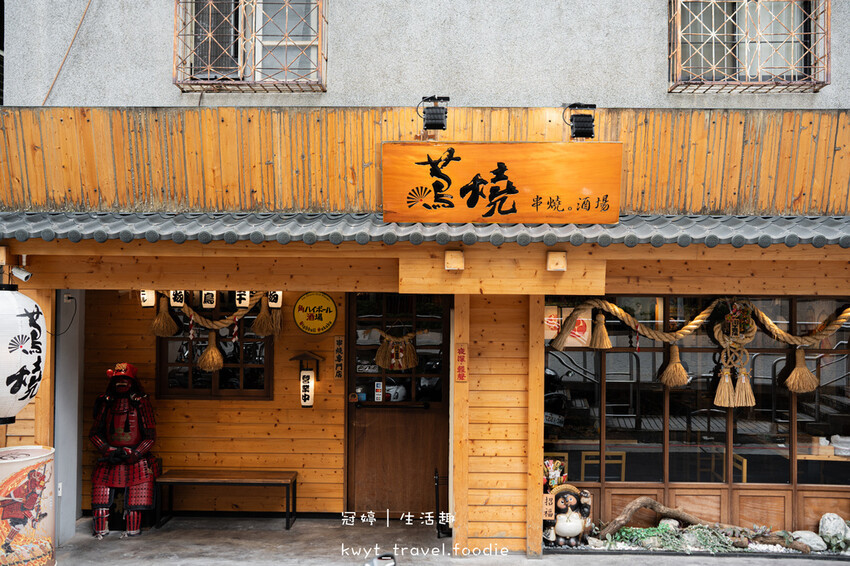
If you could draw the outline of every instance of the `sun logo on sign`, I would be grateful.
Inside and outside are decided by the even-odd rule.
[[[30,339],[27,335],[17,335],[12,338],[9,343],[8,348],[9,352],[12,353],[19,350],[23,351],[24,355],[28,353],[26,349],[25,349]]]
[[[419,204],[428,209],[433,208],[430,204],[426,202],[426,198],[432,193],[432,189],[425,186],[418,186],[410,191],[407,197],[407,204],[409,208]]]

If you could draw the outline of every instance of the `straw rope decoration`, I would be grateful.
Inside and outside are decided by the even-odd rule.
[[[395,337],[377,328],[372,329],[379,334],[384,339],[376,353],[375,363],[381,368],[391,370],[404,370],[413,368],[418,365],[418,357],[415,346],[412,342],[413,338],[420,334],[428,333],[427,329],[409,333],[401,337]]]
[[[216,345],[215,336],[217,330],[236,324],[240,320],[262,300],[262,307],[251,328],[253,332],[259,336],[265,336],[278,333],[280,325],[277,312],[273,315],[269,313],[266,292],[252,292],[248,306],[238,310],[217,320],[212,320],[203,316],[194,310],[188,303],[184,303],[181,309],[190,319],[192,333],[197,325],[209,330],[207,347],[198,358],[198,366],[201,370],[210,372],[220,370],[223,366],[224,356]],[[168,301],[166,293],[158,293],[163,295],[159,300],[158,311],[151,327],[153,332],[156,336],[165,337],[173,336],[178,330],[178,326],[169,313]]]
[[[659,377],[660,381],[670,387],[686,385],[688,381],[687,375],[680,361],[676,342],[691,334],[704,324],[719,303],[732,303],[749,310],[750,316],[759,322],[775,340],[799,347],[795,353],[796,363],[785,383],[788,389],[796,393],[814,392],[820,382],[806,367],[804,346],[813,346],[836,332],[850,319],[850,306],[837,316],[828,318],[812,333],[800,336],[792,335],[782,330],[763,312],[747,300],[731,300],[717,298],[692,320],[676,331],[664,332],[642,325],[632,316],[616,305],[602,299],[590,299],[575,307],[569,315],[563,319],[560,332],[550,343],[551,348],[562,351],[582,309],[592,308],[609,313],[623,322],[638,334],[654,340],[670,344],[670,361]],[[726,353],[727,364],[722,364],[720,388],[724,388],[723,394],[715,396],[717,401],[734,403],[726,406],[753,406],[752,392],[749,372],[739,350],[747,351],[742,347],[755,337],[756,324],[749,324],[745,332],[734,336],[726,336],[718,323],[713,329],[715,337]],[[601,312],[597,315],[589,346],[596,349],[607,349],[611,347],[604,324],[605,316]],[[732,389],[731,374],[733,368],[737,372],[739,384],[736,389]]]

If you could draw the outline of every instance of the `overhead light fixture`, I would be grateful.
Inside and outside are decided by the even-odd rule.
[[[564,122],[571,126],[571,137],[574,139],[581,139],[594,138],[594,113],[587,114],[577,112],[581,110],[596,110],[596,104],[573,103],[569,105],[564,104],[564,109],[562,115]],[[567,118],[567,110],[571,111],[569,121]]]
[[[421,102],[417,106],[417,113],[423,120],[423,130],[446,130],[447,126],[447,108],[444,106],[440,106],[440,103],[448,102],[451,99],[447,96],[438,96],[435,95],[431,96],[423,97]],[[421,114],[418,109],[425,103],[433,103],[433,106],[425,106]]]

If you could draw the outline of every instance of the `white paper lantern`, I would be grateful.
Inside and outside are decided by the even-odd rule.
[[[302,369],[300,372],[300,376],[299,380],[300,384],[301,406],[304,407],[313,407],[314,403],[315,387],[315,371],[311,369]]]
[[[36,395],[42,380],[44,366],[45,336],[45,322],[43,313],[38,304],[28,297],[17,291],[17,285],[0,285],[0,425],[15,423],[15,417]]]

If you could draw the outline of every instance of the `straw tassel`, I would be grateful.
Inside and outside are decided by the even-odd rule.
[[[252,332],[258,336],[263,337],[275,334],[275,324],[273,319],[269,310],[267,295],[264,295],[261,299],[260,311],[251,327]]]
[[[581,310],[575,307],[562,324],[560,332],[555,338],[550,341],[550,347],[558,351],[563,351],[566,345],[566,343],[578,319]]]
[[[151,324],[151,332],[158,337],[170,337],[177,333],[179,328],[177,324],[170,315],[169,310],[167,297],[160,297],[157,309],[157,313]]]
[[[735,387],[734,396],[735,397],[734,406],[739,407],[752,407],[756,404],[750,381],[749,370],[742,368],[738,368],[738,379]]]
[[[734,390],[732,383],[729,369],[724,367],[721,370],[720,374],[721,378],[716,393],[714,401],[714,405],[722,407],[730,407],[734,406],[735,399]]]
[[[659,377],[659,381],[663,384],[669,387],[681,387],[687,385],[689,378],[685,369],[680,360],[679,351],[676,344],[671,344],[670,349],[670,359],[668,364]]]
[[[200,356],[197,362],[197,366],[203,371],[210,372],[220,370],[223,366],[223,355],[216,345],[216,330],[210,330],[208,337],[208,346]]]
[[[600,350],[610,349],[612,346],[605,325],[605,315],[602,313],[598,313],[595,318],[595,323],[592,331],[591,338],[588,344],[589,348]]]
[[[807,367],[805,361],[805,350],[798,348],[795,352],[796,360],[796,364],[786,380],[785,385],[791,391],[797,393],[806,393],[814,391],[820,384],[818,379]]]

